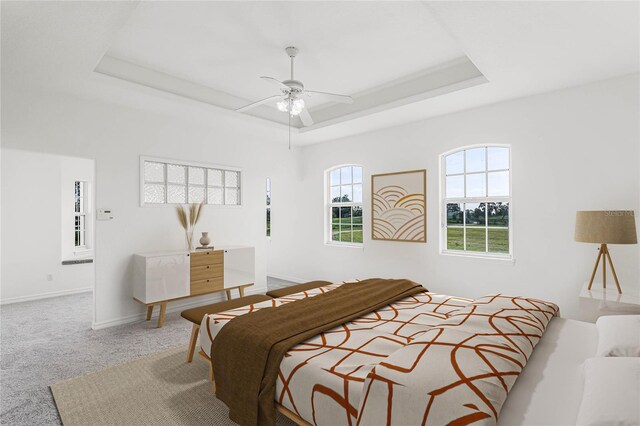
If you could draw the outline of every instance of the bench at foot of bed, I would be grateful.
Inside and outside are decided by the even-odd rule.
[[[187,362],[192,362],[198,337],[200,325],[204,316],[206,315],[218,313],[269,300],[271,300],[271,297],[264,295],[250,295],[222,302],[207,305],[182,311],[181,316],[189,321],[193,323],[192,331],[189,343],[187,355]]]
[[[311,290],[325,286],[333,284],[327,281],[313,281],[285,287],[269,291],[265,294],[273,298],[279,298],[288,296],[293,294]]]

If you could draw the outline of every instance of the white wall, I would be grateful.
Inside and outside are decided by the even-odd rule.
[[[241,167],[243,171],[244,206],[240,208],[206,206],[195,233],[208,230],[214,244],[247,244],[256,246],[256,284],[251,292],[264,291],[266,286],[266,254],[264,184],[266,176],[270,176],[275,187],[282,188],[291,180],[295,150],[289,151],[286,144],[286,131],[209,108],[202,107],[174,98],[169,102],[153,94],[152,101],[144,106],[160,112],[152,112],[60,94],[27,94],[2,91],[2,144],[7,147],[77,156],[95,159],[96,175],[95,208],[112,208],[115,214],[114,221],[96,221],[95,246],[96,269],[94,327],[98,328],[143,318],[144,308],[132,299],[132,253],[181,249],[184,245],[184,237],[173,207],[139,207],[139,156],[144,155]],[[279,189],[280,202],[289,203],[287,192]],[[275,226],[286,223],[287,219],[282,214],[273,221]],[[184,303],[176,302],[168,306],[170,310],[178,310]],[[187,299],[185,303],[202,303],[205,298]],[[270,246],[277,247],[281,240],[273,239]],[[6,220],[3,212],[3,245]]]
[[[639,212],[639,94],[638,74],[589,85],[498,104],[303,148],[298,173],[294,204],[274,206],[274,218],[289,208],[302,211],[283,237],[289,241],[284,252],[273,251],[270,261],[270,273],[302,279],[322,279],[335,280],[372,277],[407,277],[423,284],[433,291],[471,297],[496,292],[545,298],[559,304],[565,316],[576,317],[579,288],[588,279],[598,246],[573,242],[575,211],[593,209],[633,209]],[[513,226],[515,264],[439,255],[439,163],[439,154],[458,147],[480,143],[510,144],[512,148]],[[362,250],[324,245],[323,224],[323,171],[344,162],[362,164],[365,172],[364,205],[365,225],[370,221],[370,174],[427,168],[427,244],[372,241],[368,224],[364,229],[365,242]],[[638,250],[637,246],[610,246],[624,292],[639,288]]]
[[[2,149],[1,163],[2,183],[2,266],[0,297],[1,303],[7,303],[91,290],[94,284],[94,264],[62,265],[62,260],[73,258],[73,196],[74,180],[85,180],[93,184],[93,160],[8,149]]]
[[[355,277],[407,277],[423,283],[432,290],[472,297],[495,291],[541,297],[558,302],[566,316],[576,315],[578,287],[587,279],[597,251],[595,246],[573,242],[574,214],[579,209],[639,209],[638,86],[637,75],[452,114],[421,122],[289,151],[286,147],[286,131],[215,110],[160,100],[152,112],[60,94],[2,93],[2,147],[96,159],[95,207],[112,207],[117,218],[110,222],[97,222],[95,240],[96,270],[94,326],[101,327],[142,318],[144,309],[132,299],[131,254],[144,251],[182,248],[183,237],[172,208],[144,208],[139,206],[139,155],[146,155],[243,167],[245,205],[239,209],[208,207],[196,231],[208,230],[215,244],[250,244],[256,246],[257,282],[253,292],[264,290],[268,256],[269,273],[303,279],[341,279]],[[438,253],[438,154],[456,147],[485,142],[512,144],[515,264],[446,257]],[[323,170],[338,163],[362,163],[367,174],[422,168],[428,169],[428,244],[372,242],[366,225],[364,250],[325,246],[323,231]],[[638,246],[612,246],[612,252],[624,290],[638,286]],[[9,250],[26,250],[28,243],[15,248],[6,244],[4,235],[15,231],[4,186],[13,172],[5,169],[5,149],[2,153],[2,281],[4,287]],[[269,243],[264,236],[264,178],[273,178],[273,234]],[[368,179],[365,179],[365,217],[369,216]]]

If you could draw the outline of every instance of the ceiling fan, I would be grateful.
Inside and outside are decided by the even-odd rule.
[[[299,51],[296,47],[287,47],[285,50],[290,59],[291,78],[287,80],[280,81],[275,78],[263,76],[260,78],[280,88],[281,94],[271,96],[236,109],[237,112],[244,112],[261,105],[269,103],[277,100],[276,105],[280,111],[289,113],[290,117],[295,116],[299,116],[304,126],[309,126],[314,124],[313,120],[309,112],[305,107],[304,97],[321,97],[330,101],[349,104],[353,103],[353,98],[349,96],[325,92],[306,90],[302,82],[294,79],[294,59]]]

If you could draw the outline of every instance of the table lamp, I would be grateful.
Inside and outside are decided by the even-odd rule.
[[[599,250],[594,268],[589,283],[588,289],[590,290],[600,262],[602,260],[603,288],[606,288],[606,265],[609,264],[618,292],[622,293],[615,269],[608,249],[607,244],[636,244],[637,240],[634,211],[630,210],[628,211],[577,211],[576,216],[575,241],[579,242],[594,243],[600,244]]]

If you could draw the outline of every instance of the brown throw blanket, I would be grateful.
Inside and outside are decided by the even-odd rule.
[[[242,425],[275,425],[275,407],[274,402],[276,382],[280,364],[286,352],[296,345],[320,333],[360,317],[405,297],[425,291],[420,285],[408,280],[369,279],[364,281],[344,284],[335,290],[316,296],[289,303],[275,308],[268,308],[234,318],[225,325],[216,336],[211,352],[217,397],[230,408],[229,418]]]

